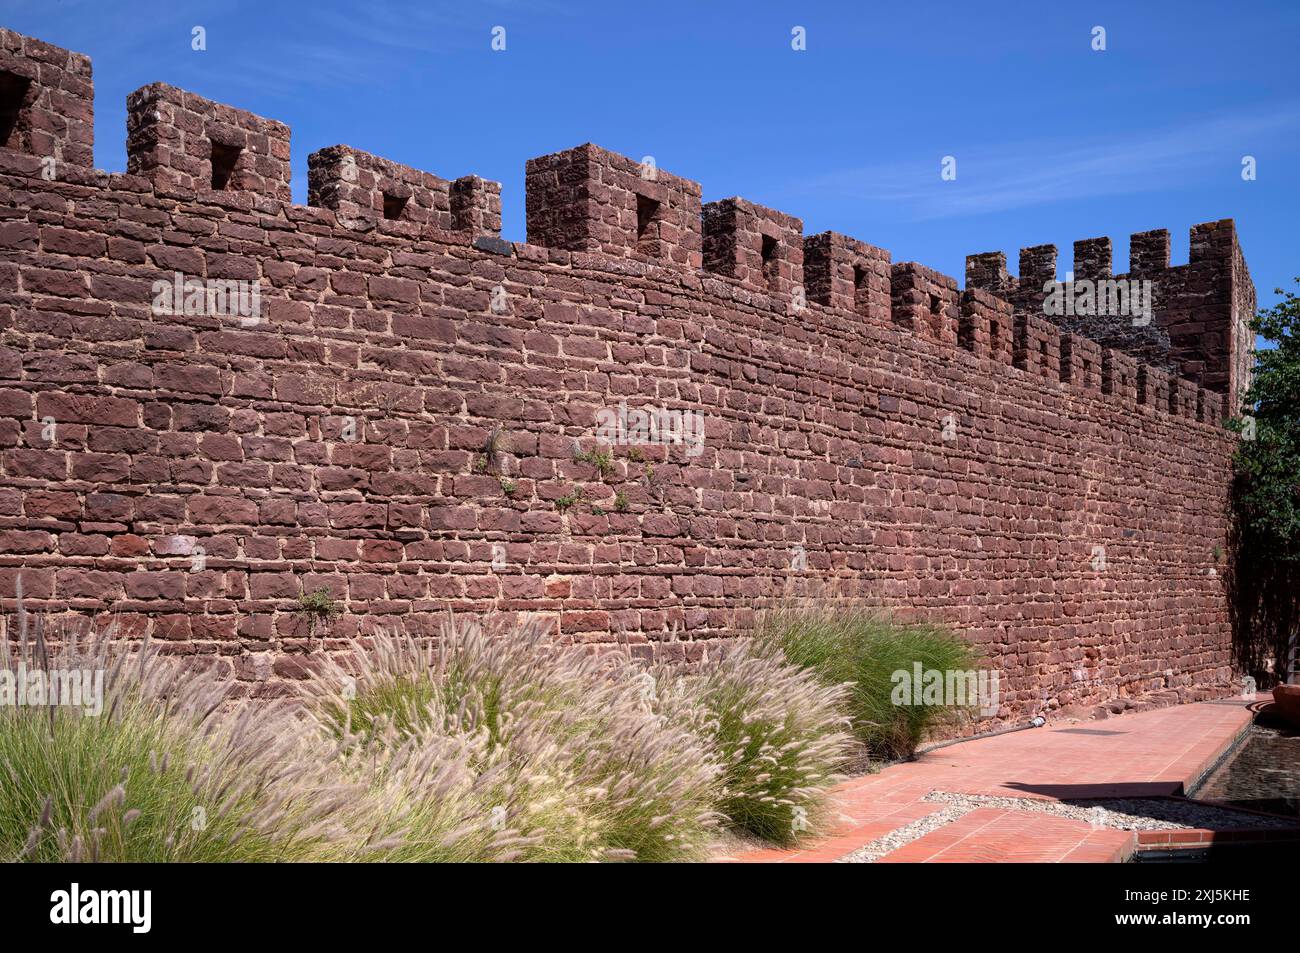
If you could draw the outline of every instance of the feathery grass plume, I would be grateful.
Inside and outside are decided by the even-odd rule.
[[[724,770],[720,810],[735,826],[773,843],[788,845],[822,830],[827,808],[827,791],[848,759],[851,741],[843,706],[848,693],[846,687],[824,685],[812,674],[746,638],[735,643],[725,655],[693,674],[661,676],[660,709],[670,721],[684,724],[711,745]]]
[[[925,669],[943,672],[975,670],[980,654],[969,644],[941,626],[901,623],[880,609],[852,600],[813,599],[791,600],[758,616],[755,635],[760,642],[779,648],[792,663],[815,671],[826,684],[847,684],[852,687],[848,702],[854,736],[877,758],[895,759],[909,756],[927,734],[969,715],[969,710],[949,705],[893,704],[894,672],[903,671],[910,677],[917,662]]]
[[[307,704],[326,734],[342,739],[354,765],[364,765],[374,794],[403,816],[403,836],[390,831],[383,839],[401,842],[388,853],[400,859],[444,859],[434,844],[452,843],[456,859],[586,860],[591,859],[675,860],[702,857],[714,824],[719,769],[694,734],[650,711],[638,673],[623,652],[595,653],[555,643],[549,623],[534,617],[515,624],[493,617],[487,624],[448,615],[436,642],[383,633],[353,643],[352,652],[322,661],[320,674],[302,685]],[[463,752],[457,771],[441,776],[461,800],[432,799],[422,779],[451,751]]]
[[[516,771],[503,755],[503,749],[490,750],[485,733],[468,726],[447,728],[440,722],[421,725],[403,734],[389,723],[366,735],[352,735],[342,751],[345,773],[366,782],[367,795],[356,803],[353,828],[363,835],[354,845],[354,859],[399,862],[471,862],[528,859],[585,859],[583,818],[559,804],[557,783],[528,766]],[[555,839],[547,845],[542,838],[552,831]]]
[[[98,633],[83,641],[72,633],[58,647],[48,647],[39,628],[31,640],[23,627],[18,641],[0,640],[6,682],[21,691],[69,672],[102,673],[102,698],[95,706],[0,704],[0,857],[32,861],[189,862],[218,861],[269,861],[330,858],[345,835],[338,819],[357,792],[342,782],[317,734],[284,705],[231,701],[213,669],[199,671],[163,656],[148,641],[122,645]]]

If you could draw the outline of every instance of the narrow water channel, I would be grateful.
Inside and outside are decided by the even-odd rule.
[[[1195,799],[1221,801],[1241,808],[1300,817],[1300,732],[1259,720],[1251,729],[1248,738],[1229,759],[1219,766],[1194,794]]]

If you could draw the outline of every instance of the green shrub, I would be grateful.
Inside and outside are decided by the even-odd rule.
[[[555,644],[542,621],[488,625],[448,619],[436,647],[404,637],[381,635],[356,645],[344,659],[327,661],[321,676],[306,683],[308,705],[327,734],[342,739],[354,765],[375,766],[366,777],[381,800],[399,805],[393,818],[409,816],[391,854],[397,859],[443,859],[434,848],[452,838],[459,859],[587,860],[596,859],[681,860],[702,857],[714,826],[719,770],[706,747],[683,726],[669,723],[651,711],[642,680],[624,654],[597,654]],[[442,777],[438,784],[456,790],[458,800],[429,794],[423,779],[448,751],[456,751],[461,773]]]
[[[723,768],[724,786],[718,808],[738,828],[777,844],[787,845],[822,829],[827,803],[827,791],[848,759],[850,743],[843,706],[847,693],[845,687],[821,685],[816,676],[749,641],[742,641],[723,657],[695,674],[679,675],[661,671],[659,708],[670,720],[687,725],[710,745]]]
[[[1255,366],[1250,386],[1241,397],[1240,415],[1228,423],[1242,438],[1236,449],[1232,501],[1234,519],[1230,525],[1231,557],[1224,576],[1233,618],[1233,642],[1239,668],[1265,685],[1278,681],[1295,684],[1300,678],[1300,556],[1300,406],[1300,292],[1276,288],[1281,300],[1253,316],[1251,330],[1274,345],[1254,351]]]
[[[161,657],[148,642],[125,647],[100,639],[48,649],[41,639],[0,644],[7,684],[27,685],[37,672],[43,678],[67,672],[102,673],[102,690],[90,705],[0,705],[0,859],[36,861],[183,862],[329,859],[345,849],[344,809],[358,791],[343,783],[311,731],[283,705],[230,702],[214,670],[189,671],[178,661]]]
[[[965,671],[976,669],[980,657],[973,647],[945,629],[933,625],[900,623],[881,611],[854,603],[819,601],[786,605],[763,614],[757,623],[757,636],[762,643],[779,648],[792,663],[816,672],[825,684],[846,684],[850,687],[847,701],[853,733],[875,758],[894,759],[909,756],[926,735],[937,728],[952,724],[970,712],[950,705],[894,704],[894,672],[912,673],[917,662],[924,670]]]
[[[327,623],[342,612],[341,608],[336,604],[328,589],[322,588],[313,592],[300,594],[298,602],[298,611],[308,618],[309,624],[313,631],[317,623]]]

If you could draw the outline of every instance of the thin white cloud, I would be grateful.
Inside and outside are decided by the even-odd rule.
[[[957,180],[940,179],[940,155],[915,156],[908,160],[832,172],[790,188],[790,194],[814,194],[869,203],[897,220],[923,220],[958,217],[1095,197],[1163,191],[1179,188],[1210,177],[1239,175],[1239,155],[1257,154],[1267,145],[1285,142],[1284,151],[1292,151],[1296,127],[1300,125],[1300,105],[1290,104],[1267,112],[1220,116],[1148,132],[1110,128],[1087,137],[1043,139],[982,145],[967,151],[956,144],[946,151],[957,158]]]

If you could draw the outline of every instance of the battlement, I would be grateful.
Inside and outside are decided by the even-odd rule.
[[[893,263],[885,249],[831,231],[804,238],[801,219],[737,197],[701,204],[701,184],[660,169],[649,156],[639,162],[588,143],[526,162],[527,239],[538,248],[600,254],[719,276],[767,297],[778,310],[804,302],[904,329],[941,345],[963,348],[1054,383],[1111,393],[1104,380],[1105,362],[1082,339],[1133,357],[1137,365],[1172,375],[1173,383],[1162,389],[1160,374],[1132,371],[1141,406],[1173,407],[1185,416],[1193,402],[1167,400],[1181,378],[1226,395],[1231,408],[1248,381],[1252,339],[1246,324],[1254,307],[1254,294],[1231,220],[1192,226],[1189,263],[1171,267],[1168,231],[1156,229],[1131,236],[1129,272],[1115,275],[1111,239],[1103,237],[1074,242],[1072,279],[1058,281],[1055,245],[1021,248],[1018,277],[1009,274],[1004,252],[968,256],[965,295],[953,279],[915,262]],[[128,173],[145,178],[159,194],[248,196],[289,204],[290,131],[287,125],[156,82],[128,96]],[[308,205],[332,211],[339,226],[369,230],[384,221],[386,231],[418,236],[424,228],[469,242],[500,240],[501,185],[470,174],[452,181],[342,144],[309,155]],[[0,112],[9,149],[81,165],[88,162],[93,108],[89,58],[5,31],[0,52]],[[1011,305],[1013,315],[969,292],[987,292]],[[509,251],[507,242],[483,250]],[[1093,288],[1076,302],[1078,287]]]
[[[90,58],[0,27],[0,147],[24,154],[88,169],[93,165],[93,125],[94,111],[92,70]]]
[[[163,193],[239,192],[250,193],[283,202],[290,202],[290,130],[286,125],[162,83],[153,83],[131,93],[127,99],[127,171],[150,180]]]
[[[445,231],[464,231],[476,236],[499,236],[501,224],[501,184],[471,174],[452,181],[343,145],[337,145],[312,153],[308,159],[309,185],[309,204],[335,211],[341,224],[366,227],[380,219],[426,225]]]
[[[1164,228],[1131,235],[1128,272],[1115,273],[1111,238],[1103,237],[1079,240],[1073,244],[1073,270],[1064,282],[1057,278],[1057,247],[1045,244],[1020,249],[1019,278],[1008,273],[1003,252],[989,252],[967,256],[966,286],[984,289],[1012,303],[1018,313],[1046,316],[1065,331],[1077,331],[1107,347],[1115,347],[1139,361],[1223,394],[1234,410],[1249,384],[1254,337],[1248,326],[1257,302],[1231,219],[1192,226],[1188,264],[1170,266],[1170,235]]]
[[[892,306],[890,252],[835,232],[827,231],[804,239],[803,262],[804,283],[808,300],[838,311],[854,312],[871,322],[884,323],[890,319]]]
[[[526,212],[528,241],[545,247],[620,255],[637,254],[662,262],[698,269],[701,264],[701,189],[698,183],[665,172],[647,160],[639,163],[588,143],[566,151],[532,159],[526,163]]]

